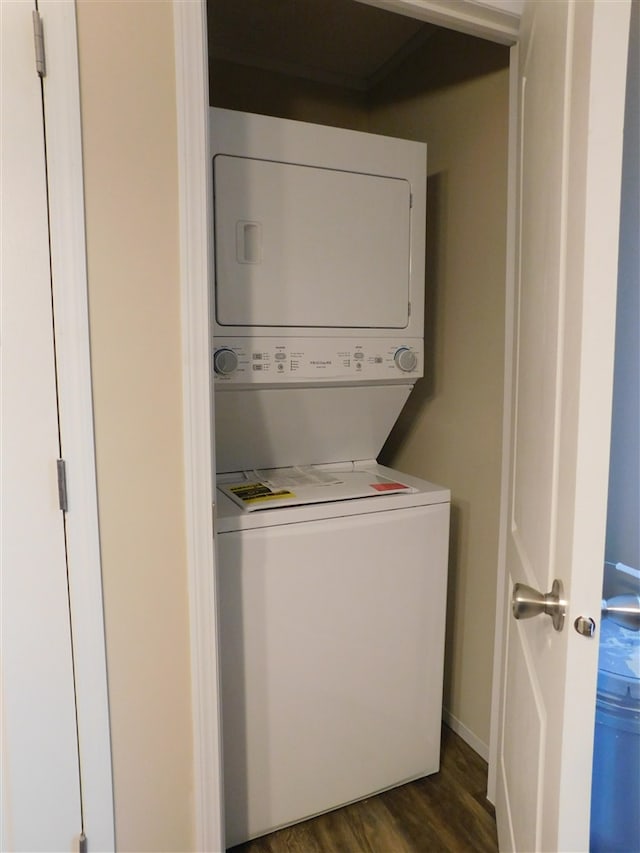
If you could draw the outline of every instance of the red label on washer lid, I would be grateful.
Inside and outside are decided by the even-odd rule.
[[[401,490],[408,489],[407,485],[397,482],[387,482],[381,483],[379,482],[370,484],[372,488],[378,491]]]

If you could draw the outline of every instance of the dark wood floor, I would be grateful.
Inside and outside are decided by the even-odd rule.
[[[494,813],[491,804],[486,800],[487,764],[464,742],[445,725],[443,729],[441,768],[439,773],[232,848],[233,853],[439,853],[494,853],[498,850]]]

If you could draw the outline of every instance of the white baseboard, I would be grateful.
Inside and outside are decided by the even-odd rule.
[[[478,754],[487,762],[489,758],[489,746],[486,744],[461,722],[447,709],[443,707],[443,721],[463,740]]]

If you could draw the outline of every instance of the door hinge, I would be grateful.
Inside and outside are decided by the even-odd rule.
[[[409,198],[409,204],[410,210],[413,206],[413,195],[414,194],[410,193]]]
[[[42,78],[46,76],[45,48],[44,41],[44,34],[42,18],[37,10],[33,10],[32,17],[33,21],[35,50],[36,68],[37,74]]]
[[[408,305],[408,317],[412,316],[411,315],[411,303],[409,300]]]
[[[87,853],[87,838],[84,832],[81,832],[78,839],[78,853]]]
[[[66,512],[68,511],[68,496],[67,489],[66,466],[65,460],[61,459],[57,459],[57,466],[58,489],[59,505],[61,511]]]

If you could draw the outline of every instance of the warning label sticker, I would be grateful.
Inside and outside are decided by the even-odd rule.
[[[264,501],[290,499],[295,498],[295,494],[287,489],[274,490],[264,483],[256,482],[251,483],[244,483],[240,485],[235,485],[227,487],[234,497],[245,504],[250,504]]]
[[[379,482],[371,484],[372,488],[380,492],[385,491],[393,491],[406,490],[409,488],[405,485],[398,482],[386,481],[388,482]]]

